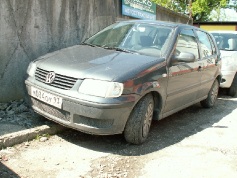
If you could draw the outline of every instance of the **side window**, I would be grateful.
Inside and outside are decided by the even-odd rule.
[[[207,33],[200,31],[196,31],[197,33],[198,38],[200,42],[201,48],[201,58],[207,57],[212,55],[213,53],[212,45],[211,44],[208,36]]]
[[[178,37],[177,42],[176,48],[175,55],[180,55],[178,54],[182,52],[189,53],[193,53],[195,57],[196,60],[199,59],[199,54],[197,42],[194,34],[193,30],[182,30]]]
[[[212,54],[217,54],[217,50],[214,44],[213,40],[210,36],[209,34],[208,36],[211,43],[212,50]]]

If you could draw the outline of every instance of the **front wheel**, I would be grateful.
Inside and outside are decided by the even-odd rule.
[[[216,80],[218,79],[216,79],[213,84],[208,94],[208,97],[204,100],[200,102],[203,107],[205,108],[209,108],[213,107],[216,101],[218,95],[219,87],[219,82]]]
[[[152,119],[153,118],[154,104],[153,96],[150,94],[148,94],[140,100],[134,108],[128,120],[124,130],[124,136],[127,142],[135,144],[140,144],[144,142],[148,136]]]

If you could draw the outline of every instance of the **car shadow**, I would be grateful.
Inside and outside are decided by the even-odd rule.
[[[2,163],[0,161],[0,177],[3,178],[20,178],[20,176],[6,166]]]
[[[89,149],[101,152],[107,152],[109,153],[127,156],[134,156],[145,155],[153,152],[158,151],[177,143],[205,129],[210,128],[221,128],[225,129],[226,127],[220,125],[216,126],[213,126],[214,124],[219,122],[222,118],[229,114],[235,109],[237,108],[237,100],[234,100],[227,96],[223,95],[219,95],[218,99],[214,107],[209,109],[202,108],[200,104],[196,104],[166,118],[159,121],[153,121],[150,132],[148,138],[146,142],[140,145],[135,145],[127,143],[124,138],[122,134],[118,135],[106,136],[98,136],[86,134],[71,129],[63,133],[57,135],[64,139],[76,145]],[[228,104],[228,107],[225,106]]]

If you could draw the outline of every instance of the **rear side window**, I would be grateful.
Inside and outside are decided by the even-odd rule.
[[[210,56],[214,54],[213,47],[214,45],[212,40],[212,44],[211,45],[210,38],[207,33],[200,31],[196,31],[197,33],[198,38],[200,42],[201,48],[200,55],[201,53],[201,58],[204,58]],[[215,47],[214,48],[215,50]]]
[[[176,53],[184,52],[186,53],[190,53],[194,54],[195,58],[198,59],[199,59],[199,55],[198,46],[195,35],[194,34],[193,30],[189,29],[191,30],[186,29],[188,30],[182,30],[178,37],[176,48]]]
[[[217,54],[217,50],[214,44],[214,42],[212,38],[211,38],[209,34],[208,36],[211,43],[212,51],[213,54]]]

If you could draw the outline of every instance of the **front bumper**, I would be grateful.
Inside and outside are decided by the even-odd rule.
[[[122,133],[126,124],[128,118],[133,107],[135,103],[135,100],[132,100],[133,96],[127,96],[131,101],[125,100],[119,104],[110,104],[100,103],[84,102],[74,98],[69,97],[65,95],[60,95],[63,100],[62,108],[60,109],[43,102],[29,95],[34,111],[47,118],[60,124],[83,132],[92,134],[101,135],[106,135],[117,134]],[[26,81],[26,87],[29,94],[30,94],[30,86],[34,85],[28,81]],[[59,95],[59,94],[52,91],[48,91],[38,86],[33,86],[52,94]]]
[[[222,79],[220,85],[221,88],[229,88],[231,85],[235,76],[236,72],[234,71],[221,71],[222,73]]]

